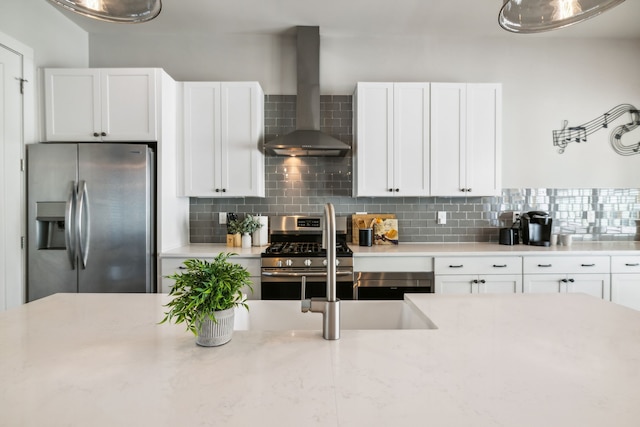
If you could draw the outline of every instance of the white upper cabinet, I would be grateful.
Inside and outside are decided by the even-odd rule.
[[[354,179],[353,196],[429,196],[429,83],[357,83],[354,99]]]
[[[157,69],[44,69],[45,118],[45,141],[74,141],[78,142],[111,141],[156,141],[158,137],[157,128]]]
[[[264,156],[262,152],[264,112],[264,94],[258,82],[186,82],[183,87],[184,151],[184,195],[192,197],[239,197],[250,196],[265,197],[264,177]]]
[[[431,83],[431,196],[472,196],[499,195],[501,190],[501,131],[502,100],[500,84],[470,83]]]

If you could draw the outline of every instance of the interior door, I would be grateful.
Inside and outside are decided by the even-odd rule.
[[[21,286],[23,282],[22,268],[23,264],[20,245],[22,226],[22,175],[20,169],[20,159],[22,158],[23,146],[21,125],[23,109],[20,80],[23,76],[22,63],[22,55],[0,44],[0,199],[3,203],[0,207],[0,311],[22,302]]]
[[[153,222],[152,197],[153,183],[149,160],[148,147],[143,144],[91,144],[79,144],[78,155],[78,173],[77,221],[81,230],[78,239],[82,248],[79,252],[80,262],[78,292],[148,292],[152,291],[151,268],[151,226]]]

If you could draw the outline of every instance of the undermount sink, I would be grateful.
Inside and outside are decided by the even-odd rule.
[[[341,330],[387,330],[410,329],[437,329],[436,325],[423,314],[409,303],[403,300],[383,301],[351,301],[345,300],[340,303]],[[322,314],[316,313],[301,313],[301,301],[255,300],[248,300],[249,310],[240,307],[236,308],[234,330],[322,330]]]

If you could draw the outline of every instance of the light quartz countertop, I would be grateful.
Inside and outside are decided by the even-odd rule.
[[[501,245],[497,243],[401,243],[397,245],[378,245],[366,247],[350,244],[355,256],[369,257],[374,256],[439,256],[508,255],[518,256],[527,255],[570,255],[574,254],[589,255],[640,255],[640,241],[616,242],[575,242],[570,246],[557,246],[543,247],[524,245]],[[214,244],[196,243],[173,249],[162,253],[160,257],[167,258],[206,257],[213,257],[222,252],[234,252],[243,257],[260,257],[266,246],[243,249],[236,247],[229,247],[224,244]]]
[[[407,296],[439,327],[432,330],[369,331],[343,330],[339,341],[325,341],[320,334],[321,316],[317,314],[319,331],[236,331],[230,343],[216,348],[199,348],[183,325],[159,325],[168,296],[159,294],[58,294],[0,313],[0,424],[10,426],[273,426],[501,426],[535,427],[546,426],[638,426],[640,415],[637,393],[640,382],[640,312],[581,294],[447,295],[419,294]]]

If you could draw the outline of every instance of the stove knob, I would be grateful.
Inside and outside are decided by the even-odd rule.
[[[323,261],[323,266],[327,266],[327,261],[325,258]]]
[[[282,260],[278,260],[276,263],[276,267],[277,267],[281,268],[283,265],[283,264]]]
[[[291,259],[287,259],[285,262],[286,266],[290,267],[291,265],[292,267],[293,261]]]
[[[335,262],[336,266],[339,266],[340,264],[339,258],[338,260],[337,258]]]
[[[309,266],[311,266],[312,262],[312,260],[310,259],[305,259],[304,261],[304,265],[308,267]]]

